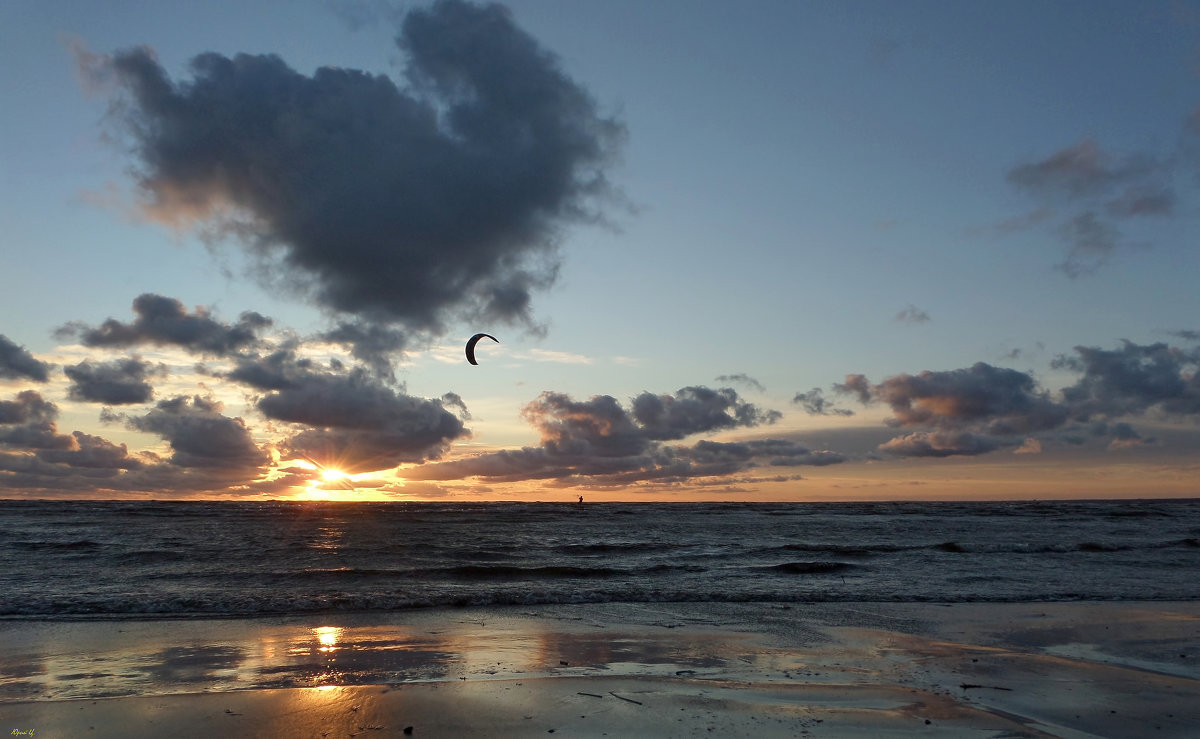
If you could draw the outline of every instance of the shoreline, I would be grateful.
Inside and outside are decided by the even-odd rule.
[[[968,736],[1189,736],[1200,719],[1200,602],[1072,602],[1049,603],[590,604],[217,621],[1,622],[0,732],[36,730],[35,736],[154,736],[168,726],[179,739],[222,732],[248,736],[397,735],[411,725],[415,736],[521,736],[556,732],[566,736],[689,736],[702,732],[766,736],[918,734]]]

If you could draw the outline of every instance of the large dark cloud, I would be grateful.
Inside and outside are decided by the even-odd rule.
[[[562,485],[618,486],[644,483],[675,484],[726,476],[762,465],[786,466],[834,464],[845,460],[840,455],[812,450],[793,441],[770,439],[736,443],[701,440],[691,445],[669,445],[662,442],[719,429],[751,427],[774,422],[779,414],[742,401],[733,390],[690,386],[672,394],[642,393],[626,408],[613,397],[602,394],[580,402],[563,393],[546,392],[527,405],[522,414],[538,431],[541,439],[539,446],[490,453],[403,470],[406,479],[443,480],[477,477],[501,483],[544,478]]]
[[[168,442],[173,452],[170,462],[181,467],[240,469],[264,467],[271,459],[254,442],[243,419],[222,415],[223,406],[220,402],[200,396],[177,396],[159,402],[155,408],[145,415],[130,417],[126,420],[133,429],[156,434]]]
[[[0,334],[0,379],[19,379],[23,378],[41,382],[47,381],[50,366],[34,358],[27,350],[11,341],[8,337]]]
[[[113,405],[146,403],[153,398],[153,388],[147,379],[157,374],[164,374],[166,370],[134,357],[102,363],[87,361],[64,368],[64,372],[72,382],[69,391],[69,397],[74,400],[103,403]]]
[[[204,53],[192,59],[190,79],[173,81],[147,48],[132,49],[107,57],[79,55],[92,77],[107,75],[118,84],[117,113],[138,160],[137,176],[148,214],[178,224],[194,224],[231,234],[293,285],[304,285],[329,312],[352,317],[337,330],[374,362],[381,346],[401,344],[405,334],[370,332],[361,324],[400,325],[416,331],[438,332],[453,318],[487,315],[489,323],[504,321],[532,325],[531,294],[554,281],[559,265],[553,248],[564,225],[599,218],[597,197],[611,194],[603,172],[616,154],[624,135],[622,125],[599,114],[591,95],[563,72],[556,58],[516,25],[505,7],[444,0],[406,14],[397,43],[407,58],[404,87],[384,75],[325,66],[308,77],[271,55]]]
[[[133,309],[137,317],[132,323],[124,323],[110,318],[94,329],[76,322],[60,328],[58,334],[63,337],[78,335],[83,344],[90,347],[125,348],[143,344],[179,346],[197,353],[222,356],[255,346],[260,340],[257,333],[271,325],[271,321],[257,313],[245,311],[235,324],[220,323],[203,308],[198,308],[190,314],[179,300],[146,292],[133,300]]]

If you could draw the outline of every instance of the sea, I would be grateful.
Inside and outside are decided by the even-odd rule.
[[[696,503],[439,503],[0,501],[0,620],[44,620],[212,618],[392,611],[446,607],[595,603],[724,602],[1014,602],[1090,600],[1200,600],[1200,499],[1045,502]]]

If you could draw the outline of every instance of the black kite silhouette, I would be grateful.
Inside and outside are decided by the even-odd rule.
[[[499,343],[495,337],[485,333],[478,333],[471,337],[467,342],[465,351],[467,360],[470,364],[475,365],[479,364],[476,360],[474,352],[476,344],[483,338],[487,338],[497,343]]]

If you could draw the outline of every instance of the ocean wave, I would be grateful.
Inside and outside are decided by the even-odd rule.
[[[123,553],[113,558],[117,561],[122,563],[146,565],[170,562],[185,561],[191,559],[196,559],[196,555],[174,550],[151,549],[149,550],[137,550]]]
[[[44,502],[0,502],[6,536],[0,543],[0,614],[5,618],[235,617],[293,613],[541,603],[721,601],[737,602],[856,601],[1004,602],[1076,599],[1113,600],[1198,600],[1194,573],[1200,569],[1200,505],[1193,501],[1163,502],[788,504],[388,504]],[[1108,515],[1123,510],[1168,511],[1172,517]]]
[[[763,567],[759,569],[795,574],[822,574],[837,573],[858,568],[858,565],[849,563],[826,561],[816,561],[814,562],[789,562]]]
[[[878,544],[854,545],[824,544],[803,544],[794,543],[779,546],[769,551],[794,551],[810,553],[825,553],[843,556],[867,556],[908,551],[921,548],[921,545]]]
[[[47,550],[69,551],[92,550],[101,548],[104,544],[88,539],[63,542],[59,541],[19,541],[9,542],[7,546],[17,549],[30,551]]]

